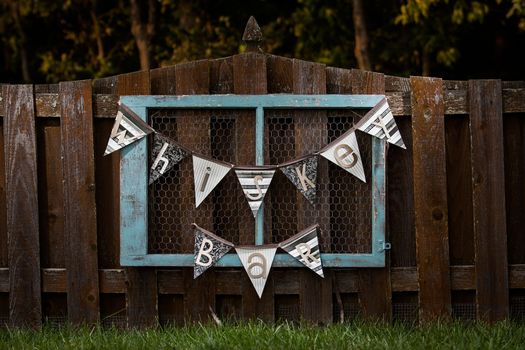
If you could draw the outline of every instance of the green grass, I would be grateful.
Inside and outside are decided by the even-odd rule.
[[[143,331],[91,328],[74,329],[69,327],[59,328],[46,327],[40,332],[16,330],[0,330],[0,349],[229,349],[300,349],[304,350],[315,349],[459,349],[525,349],[525,326],[506,322],[489,326],[479,323],[468,324],[454,323],[449,324],[437,323],[426,326],[412,327],[397,325],[389,326],[366,323],[356,323],[326,327],[287,324],[273,325],[254,323],[231,324],[222,326],[206,325],[197,325],[180,328],[167,328]]]

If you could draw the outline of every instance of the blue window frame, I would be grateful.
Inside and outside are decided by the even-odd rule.
[[[122,96],[120,101],[147,122],[148,109],[168,108],[175,109],[255,109],[256,145],[255,165],[264,165],[264,114],[266,109],[372,109],[385,95],[302,95],[280,94],[278,95],[202,95],[180,96]],[[148,254],[148,145],[146,137],[121,150],[120,173],[120,260],[121,266],[176,266],[191,267],[194,263],[193,254]],[[372,244],[371,253],[322,253],[322,259],[324,267],[385,267],[385,250],[389,248],[389,244],[385,242],[385,171],[386,141],[371,136],[372,140]],[[282,253],[276,255],[273,267],[301,267],[302,265],[288,254]],[[255,220],[255,244],[263,244],[264,231],[263,218],[263,207]],[[242,267],[241,263],[236,254],[227,254],[214,266],[223,267]]]

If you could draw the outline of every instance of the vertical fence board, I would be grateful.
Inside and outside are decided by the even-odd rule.
[[[476,306],[478,318],[489,321],[495,321],[505,319],[509,313],[508,272],[505,198],[503,133],[501,80],[470,80],[468,89],[470,112],[471,153],[472,165],[472,191],[475,247],[476,285]]]
[[[385,261],[386,259],[385,268],[377,269],[359,269],[359,302],[361,306],[364,318],[388,320],[391,320],[391,304],[392,306],[391,292],[389,253],[387,251]],[[352,70],[351,81],[352,94],[384,94],[385,90],[385,80],[383,74],[356,70]],[[388,241],[387,231],[384,238]],[[364,208],[363,210],[370,210],[370,208]],[[374,242],[372,242],[372,250],[374,246]]]
[[[332,322],[332,284],[330,271],[325,271],[325,279],[321,278],[308,269],[302,269],[300,276],[300,306],[301,318],[310,321],[316,321],[328,324]],[[295,136],[295,153],[296,157],[320,150],[327,142],[327,120],[326,111],[301,111],[296,113],[294,118]],[[315,223],[320,224],[325,248],[330,246],[329,231],[329,199],[327,195],[328,191],[318,191],[316,207],[312,206],[300,192],[296,191],[297,215],[297,232]],[[326,73],[324,65],[293,59],[293,93],[300,94],[326,94]],[[318,178],[326,178],[328,171],[328,165],[326,161],[320,161],[318,167]],[[314,222],[317,216],[323,218],[323,222]]]
[[[126,268],[128,285],[127,292],[127,310],[128,326],[134,328],[153,327],[158,324],[158,311],[157,307],[158,303],[157,284],[156,269],[152,268]],[[150,82],[149,71],[141,71],[122,75],[119,75],[117,79],[117,91],[119,95],[148,95],[150,92]],[[114,233],[119,235],[119,229]],[[121,215],[118,209],[118,217]]]
[[[267,93],[267,60],[266,56],[258,53],[246,53],[233,57],[233,71],[234,93],[239,94],[263,94]],[[243,286],[243,316],[246,318],[253,318],[257,317],[267,321],[274,321],[274,297],[273,278],[270,274],[266,284],[264,292],[261,299],[259,299],[248,277],[244,273],[242,282]],[[254,111],[240,114],[236,121],[237,129],[236,151],[237,157],[237,164],[255,164],[255,118]],[[239,244],[254,244],[254,230],[247,227],[255,227],[255,223],[252,217],[247,216],[244,218],[239,218],[240,233]],[[238,204],[246,206],[246,202]]]
[[[0,172],[0,267],[8,267],[8,262],[7,243],[8,239],[6,217],[6,195],[5,191],[6,179],[5,167],[4,146],[5,145],[4,138],[5,120],[5,116],[0,122],[0,169],[3,169]],[[2,94],[5,86],[0,84],[0,98],[2,98],[5,104],[6,96]]]
[[[419,307],[420,321],[425,322],[438,318],[449,318],[451,311],[451,302],[449,266],[448,224],[445,144],[443,89],[442,79],[416,77],[410,77],[412,93],[411,98],[412,114],[413,158],[416,253],[419,287]]]
[[[92,95],[91,80],[71,82],[64,82],[59,85],[61,109],[61,136],[63,164],[64,200],[65,255],[68,281],[67,287],[68,321],[74,324],[87,323],[96,323],[99,319],[99,294],[97,248],[94,164]]]
[[[33,85],[11,85],[3,87],[4,111],[4,145],[5,155],[7,230],[8,234],[8,261],[10,270],[9,287],[9,310],[10,324],[15,327],[40,327],[42,315],[41,304],[41,289],[39,243],[39,227],[38,216],[36,142]]]

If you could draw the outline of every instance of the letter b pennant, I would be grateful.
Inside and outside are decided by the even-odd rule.
[[[194,224],[195,230],[194,262],[194,279],[196,278],[206,271],[209,267],[214,265],[221,258],[230,251],[233,246],[233,244]]]

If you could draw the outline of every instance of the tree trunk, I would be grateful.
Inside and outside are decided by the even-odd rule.
[[[9,1],[8,3],[10,7],[12,17],[14,21],[14,25],[19,38],[18,43],[18,47],[20,52],[21,68],[23,80],[26,83],[31,81],[30,73],[29,68],[28,58],[26,44],[27,46],[27,38],[23,29],[20,17],[19,9],[18,5],[16,1]]]
[[[147,22],[143,23],[141,12],[141,4],[139,0],[131,0],[131,30],[136,42],[137,48],[139,52],[139,55],[141,70],[146,70],[150,69],[150,46],[151,40],[154,34],[155,22],[155,0],[148,0],[147,8],[148,12]]]
[[[90,14],[92,22],[93,28],[93,34],[95,38],[97,46],[97,62],[100,67],[105,59],[105,55],[102,37],[99,23],[96,12],[97,0],[92,0],[91,3]]]
[[[354,54],[357,60],[358,66],[361,69],[371,71],[371,64],[368,49],[368,38],[364,13],[362,0],[352,0],[353,16],[355,39],[355,45]]]
[[[430,49],[428,44],[424,46],[422,52],[422,76],[430,76]]]

